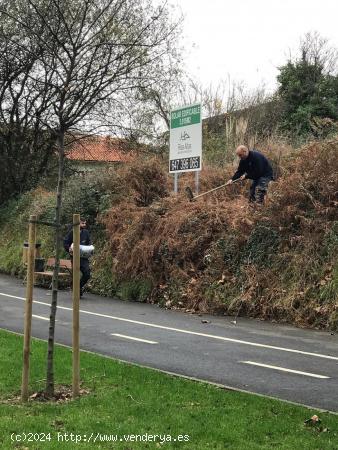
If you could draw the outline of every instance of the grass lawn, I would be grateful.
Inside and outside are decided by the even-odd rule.
[[[206,384],[190,381],[87,353],[81,353],[81,370],[82,388],[90,392],[77,400],[57,403],[53,402],[31,401],[25,406],[16,401],[8,402],[9,398],[20,394],[22,358],[22,337],[0,330],[0,449],[84,449],[95,448],[128,450],[141,449],[189,449],[193,450],[222,449],[246,450],[265,449],[321,450],[338,449],[338,416],[322,413],[281,402],[247,394],[229,391]],[[30,387],[32,393],[44,387],[46,343],[33,339],[32,346]],[[55,377],[57,384],[69,385],[71,381],[71,350],[57,345],[55,353]],[[321,428],[304,426],[304,420],[317,413],[321,420]],[[31,442],[11,442],[11,436],[18,435],[22,437],[24,432]],[[118,442],[103,442],[105,438],[117,435]],[[148,438],[153,442],[144,442]]]

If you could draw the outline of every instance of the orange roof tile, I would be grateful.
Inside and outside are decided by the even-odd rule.
[[[130,152],[130,147],[125,139],[114,138],[107,136],[93,136],[95,137],[84,138],[80,139],[71,146],[67,152],[66,157],[71,160],[80,161],[107,162],[126,162],[134,159]]]

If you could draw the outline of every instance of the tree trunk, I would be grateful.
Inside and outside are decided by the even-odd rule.
[[[55,324],[57,305],[58,284],[58,280],[61,246],[61,222],[62,196],[64,172],[64,130],[59,130],[57,137],[59,160],[58,182],[55,215],[55,263],[52,280],[52,298],[50,315],[49,332],[48,340],[47,361],[46,388],[46,393],[49,397],[54,395],[54,346]]]

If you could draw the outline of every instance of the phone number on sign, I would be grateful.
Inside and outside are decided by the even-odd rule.
[[[176,171],[195,170],[200,168],[200,157],[189,157],[191,158],[186,158],[176,159],[170,160],[170,171],[172,172]]]

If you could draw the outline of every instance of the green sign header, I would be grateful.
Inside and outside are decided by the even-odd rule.
[[[195,105],[197,106],[192,106],[172,111],[171,114],[171,129],[196,124],[201,122],[201,116],[200,105]]]

